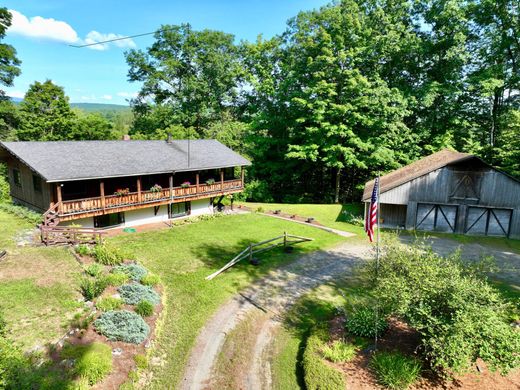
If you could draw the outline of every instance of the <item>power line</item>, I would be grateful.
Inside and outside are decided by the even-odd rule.
[[[161,28],[161,29],[153,31],[153,32],[144,33],[130,36],[121,37],[103,41],[96,42],[88,44],[80,45],[75,45],[69,44],[68,46],[76,48],[82,48],[97,45],[123,40],[135,38],[154,34],[160,31],[165,31],[173,28]]]

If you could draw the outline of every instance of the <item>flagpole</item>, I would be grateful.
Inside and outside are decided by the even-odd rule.
[[[376,282],[377,280],[379,271],[380,251],[380,208],[381,210],[380,203],[380,172],[378,172],[377,179],[377,218],[377,227],[376,250]],[[378,301],[376,301],[375,310],[375,343],[374,348],[377,352],[378,337],[377,333],[378,329]]]

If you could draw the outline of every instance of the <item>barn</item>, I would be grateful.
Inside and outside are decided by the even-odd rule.
[[[382,227],[474,235],[482,235],[515,238],[520,239],[520,180],[496,169],[478,157],[473,155],[445,149],[385,175],[380,178],[380,221]],[[365,184],[362,201],[367,205],[370,201],[374,180]]]

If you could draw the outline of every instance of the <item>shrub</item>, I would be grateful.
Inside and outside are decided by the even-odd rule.
[[[103,268],[100,264],[96,263],[93,263],[85,268],[85,272],[89,275],[93,277],[97,277],[98,276],[103,272]]]
[[[122,254],[116,249],[108,246],[105,244],[97,244],[93,250],[93,254],[97,262],[106,265],[117,265],[122,263],[124,259]]]
[[[131,279],[138,282],[148,273],[147,269],[142,266],[138,264],[122,264],[124,265],[117,266],[112,269],[112,272],[119,273],[124,273],[128,275]]]
[[[42,221],[42,215],[35,212],[25,207],[17,205],[10,203],[6,203],[0,202],[0,209],[6,212],[16,216],[20,218],[24,219],[30,223],[36,225],[40,224]]]
[[[146,369],[148,366],[148,358],[146,357],[147,356],[142,354],[138,354],[134,356],[134,360],[136,364],[137,367],[141,369]]]
[[[88,278],[83,278],[80,283],[80,287],[83,295],[86,299],[90,301],[97,297],[101,295],[107,286],[105,278],[94,278],[96,279]]]
[[[330,361],[336,363],[347,362],[353,359],[357,352],[358,348],[354,345],[350,343],[346,343],[342,341],[337,340],[330,344],[326,344],[322,349],[322,353],[325,358]]]
[[[129,275],[125,273],[119,272],[115,272],[117,273],[110,273],[104,276],[105,281],[107,285],[118,287],[128,282],[129,278]]]
[[[120,311],[110,311],[102,314],[94,323],[94,325],[97,331],[112,341],[122,341],[130,343],[138,344],[144,341],[148,335],[150,330],[149,327],[143,319],[138,314],[125,310]]]
[[[418,379],[421,371],[421,364],[416,358],[405,356],[397,352],[385,352],[381,351],[374,354],[371,359],[370,366],[374,371],[380,383],[391,389],[406,389]]]
[[[112,297],[103,297],[105,298],[100,298],[96,303],[96,308],[104,312],[114,310],[120,309],[123,303],[123,302],[120,298]]]
[[[118,292],[120,293],[121,297],[126,304],[135,305],[144,300],[148,301],[154,305],[160,303],[160,297],[151,287],[138,284],[128,284],[122,286],[118,288]]]
[[[66,359],[74,359],[75,361],[73,370],[75,375],[82,378],[86,378],[91,386],[100,381],[112,371],[112,349],[106,344],[95,342],[91,344],[81,345],[65,345],[61,353],[61,358]]]
[[[7,331],[7,324],[4,318],[2,311],[0,311],[0,337],[4,337],[6,335]]]
[[[84,244],[79,244],[81,245],[78,245],[74,248],[76,252],[77,253],[82,256],[88,256],[92,254],[92,250],[88,245]]]
[[[140,280],[141,284],[148,286],[155,286],[159,284],[160,283],[160,279],[158,275],[153,274],[149,272]]]
[[[370,338],[375,337],[377,331],[378,336],[382,334],[387,328],[387,320],[379,313],[376,323],[376,313],[374,309],[367,307],[360,307],[354,309],[351,314],[347,316],[346,328],[353,335]]]
[[[144,300],[138,303],[135,309],[135,312],[143,317],[148,317],[152,315],[154,311],[154,306],[151,302]]]
[[[8,340],[3,337],[0,337],[0,389],[14,389],[29,388],[23,386],[30,386],[30,384],[26,383],[26,376],[29,365],[29,361],[23,354],[21,350],[16,347]]]
[[[302,361],[304,373],[304,379],[306,387],[309,390],[327,389],[330,390],[343,390],[346,388],[346,384],[342,374],[337,370],[325,363],[322,359],[320,351],[323,349],[324,343],[318,334],[312,334],[307,340],[307,344],[304,352]]]

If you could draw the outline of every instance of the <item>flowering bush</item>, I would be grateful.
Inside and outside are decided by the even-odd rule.
[[[186,181],[182,183],[181,186],[182,188],[186,188],[190,186],[192,184],[188,181]]]
[[[150,188],[150,192],[157,193],[157,192],[161,192],[162,190],[162,186],[158,185],[160,184],[156,184],[154,185]]]
[[[129,192],[129,188],[119,188],[121,189],[117,189],[114,193],[114,195],[119,196],[121,196],[128,195],[130,191]]]

